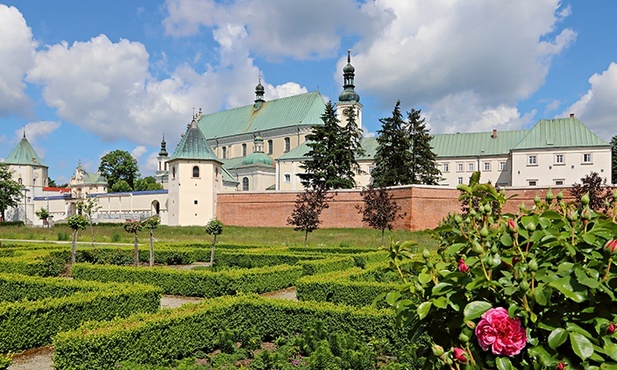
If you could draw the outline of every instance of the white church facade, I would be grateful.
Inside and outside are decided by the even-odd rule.
[[[321,125],[326,103],[319,90],[269,101],[264,98],[264,87],[259,83],[255,90],[256,98],[253,104],[209,114],[195,113],[171,156],[167,151],[165,139],[161,143],[156,178],[165,190],[119,193],[107,193],[107,182],[98,173],[88,174],[79,163],[69,184],[70,190],[47,187],[47,169],[28,142],[25,135],[6,161],[13,173],[14,179],[24,186],[23,204],[11,211],[6,219],[23,220],[28,224],[42,225],[35,215],[36,210],[47,208],[57,223],[76,212],[76,204],[88,197],[96,199],[100,208],[94,216],[94,222],[122,222],[126,219],[159,215],[164,225],[203,225],[216,216],[217,194],[233,192],[267,192],[304,190],[298,176],[309,149],[305,141],[313,126]],[[611,149],[609,144],[597,136],[572,114],[569,118],[540,120],[529,130],[432,135],[431,145],[437,156],[437,165],[442,175],[440,185],[451,187],[468,182],[470,175],[477,170],[482,171],[482,180],[504,187],[569,187],[593,170],[611,182]],[[358,127],[362,129],[362,106],[354,85],[355,71],[348,54],[348,64],[343,68],[344,86],[336,104],[339,120],[345,125],[343,110],[351,107],[356,113]],[[376,137],[366,137],[361,140],[366,154],[357,159],[360,167],[355,179],[359,188],[370,184],[377,144]]]

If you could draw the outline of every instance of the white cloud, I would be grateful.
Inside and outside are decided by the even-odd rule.
[[[157,171],[158,167],[158,152],[153,152],[148,155],[148,156],[144,162],[140,163],[140,171],[143,177],[149,176],[153,176],[156,171]]]
[[[11,114],[24,114],[28,113],[31,107],[31,103],[24,91],[26,87],[23,78],[25,74],[32,64],[35,50],[36,44],[32,37],[31,29],[28,27],[24,18],[17,8],[0,4],[0,54],[2,57],[0,59],[0,116]]]
[[[139,161],[142,157],[147,151],[147,148],[144,146],[136,146],[131,152],[132,157]]]
[[[553,57],[569,46],[577,35],[570,29],[557,30],[557,23],[568,13],[561,10],[559,0],[529,0],[512,2],[488,0],[456,0],[441,2],[381,0],[376,2],[377,6],[394,12],[396,19],[374,40],[360,40],[353,62],[358,74],[356,81],[360,91],[369,91],[385,106],[391,106],[398,99],[414,106],[423,106],[435,116],[444,118],[432,123],[438,132],[465,125],[459,124],[458,116],[466,116],[468,129],[481,129],[497,119],[506,119],[500,123],[510,126],[517,114],[514,107],[518,101],[527,98],[543,85]],[[442,102],[468,100],[474,107],[459,106],[461,113]],[[445,118],[454,119],[447,128]],[[340,60],[337,71],[341,69],[345,61]]]
[[[55,131],[61,126],[61,122],[51,121],[39,121],[35,122],[31,122],[27,124],[22,128],[15,130],[15,138],[14,142],[16,143],[21,139],[25,132],[26,137],[35,150],[38,155],[43,159],[45,158],[45,149],[39,145],[38,140],[46,137],[50,134]]]
[[[562,113],[561,117],[566,117],[569,113],[573,113],[588,127],[605,140],[610,141],[611,137],[617,134],[617,63],[612,62],[607,69],[600,74],[595,74],[589,78],[590,88],[581,98]]]
[[[224,28],[230,24],[238,25],[247,31],[247,44],[251,51],[272,60],[276,60],[281,57],[290,57],[298,59],[307,59],[332,57],[339,47],[342,35],[360,35],[368,39],[376,34],[393,16],[391,12],[376,8],[373,2],[360,3],[353,0],[296,0],[292,1],[284,0],[257,1],[247,0],[238,0],[221,4],[211,0],[166,0],[167,16],[163,22],[167,34],[175,36],[191,36],[197,34],[204,27],[217,29]]]

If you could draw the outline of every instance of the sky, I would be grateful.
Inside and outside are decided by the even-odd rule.
[[[6,158],[24,134],[49,168],[49,176],[60,184],[68,181],[80,160],[88,172],[96,171],[103,155],[117,149],[129,151],[138,161],[142,176],[153,175],[162,136],[166,138],[168,150],[172,152],[197,108],[209,113],[253,103],[255,87],[261,76],[266,101],[318,89],[325,98],[335,102],[342,89],[342,71],[349,48],[356,73],[355,84],[363,105],[363,125],[367,135],[373,135],[382,127],[378,119],[389,116],[398,99],[403,110],[421,109],[432,133],[528,129],[540,119],[566,117],[572,113],[607,142],[617,131],[617,0],[335,0],[118,0],[96,1],[68,0],[0,1],[0,159]]]

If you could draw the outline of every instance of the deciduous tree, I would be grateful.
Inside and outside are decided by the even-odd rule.
[[[309,233],[317,229],[321,223],[320,216],[323,210],[329,207],[328,202],[330,198],[322,188],[312,189],[307,189],[302,193],[298,194],[292,214],[287,220],[287,224],[294,226],[294,231],[305,231],[304,244],[306,247],[307,243],[308,233]]]
[[[223,230],[223,223],[219,220],[215,218],[210,221],[209,222],[206,227],[206,233],[213,236],[213,241],[211,249],[210,265],[213,266],[214,261],[215,247],[217,240],[218,235],[222,234]]]
[[[595,211],[602,211],[607,209],[606,204],[607,200],[609,204],[612,199],[612,188],[607,183],[606,178],[602,178],[597,172],[592,172],[581,179],[581,184],[575,183],[571,189],[572,194],[579,203],[585,194],[589,194],[589,207]]]
[[[1,220],[5,221],[5,211],[9,208],[17,206],[22,196],[22,186],[12,179],[12,174],[7,163],[0,162],[0,210]]]
[[[49,226],[48,219],[50,215],[49,211],[45,208],[43,207],[42,206],[40,210],[35,212],[35,214],[37,217],[43,221],[43,225],[48,226]]]
[[[142,230],[142,224],[137,220],[127,220],[123,226],[124,230],[128,233],[134,235],[134,264],[136,267],[139,266],[139,260],[138,237],[138,232]]]
[[[360,193],[363,199],[363,206],[355,206],[362,215],[362,221],[366,223],[373,228],[381,231],[381,245],[384,246],[385,229],[392,230],[393,224],[396,219],[405,217],[400,213],[401,207],[393,200],[393,196],[384,186],[376,188],[371,185],[367,188],[364,188]]]
[[[154,266],[154,230],[157,229],[160,224],[160,217],[155,215],[147,219],[143,223],[144,227],[149,230],[150,242],[150,247],[149,266],[152,267]]]
[[[163,188],[161,184],[157,183],[155,178],[152,176],[146,176],[148,177],[141,178],[136,180],[135,183],[134,190],[137,191],[158,190],[162,190]]]
[[[123,179],[129,185],[131,190],[133,189],[135,181],[139,176],[139,170],[137,162],[129,152],[121,150],[115,150],[101,157],[101,162],[99,168],[99,173],[107,179],[109,192],[113,192],[115,182]]]
[[[79,230],[85,229],[87,222],[86,218],[80,214],[76,214],[67,218],[67,223],[69,227],[72,231],[72,239],[71,260],[71,264],[74,264],[76,260],[76,244]]]

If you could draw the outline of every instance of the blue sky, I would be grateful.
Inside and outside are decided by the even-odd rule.
[[[162,134],[166,136],[169,149],[173,150],[196,107],[207,113],[252,103],[260,74],[266,89],[266,100],[318,89],[327,99],[338,99],[347,49],[351,48],[356,74],[356,89],[364,106],[364,127],[370,134],[380,129],[379,118],[388,116],[398,98],[405,110],[421,109],[433,133],[526,129],[542,118],[563,117],[573,113],[606,141],[617,134],[617,30],[613,17],[617,14],[616,0],[519,0],[385,0],[365,1],[343,0],[223,0],[137,0],[131,1],[25,0],[0,2],[0,158],[6,158],[26,128],[26,135],[49,168],[50,177],[66,183],[80,159],[88,171],[96,171],[101,155],[116,149],[128,150],[138,159],[142,175],[152,175]]]

